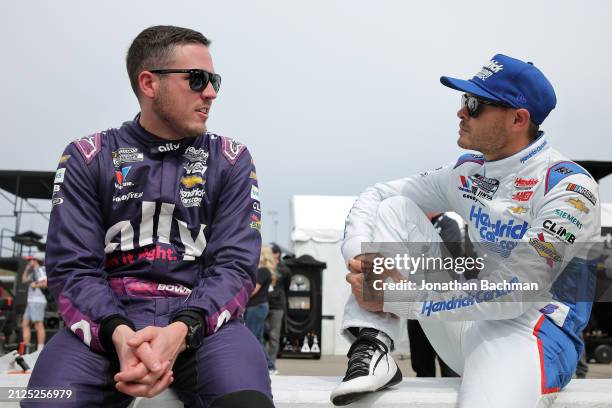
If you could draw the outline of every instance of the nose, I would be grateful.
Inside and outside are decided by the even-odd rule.
[[[212,100],[216,98],[217,97],[217,93],[214,89],[211,82],[210,81],[201,93],[202,100],[203,99],[208,100]]]
[[[463,120],[467,120],[469,117],[468,111],[466,106],[462,106],[457,112],[457,117]]]

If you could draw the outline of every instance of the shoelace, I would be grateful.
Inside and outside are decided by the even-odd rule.
[[[347,381],[357,377],[364,376],[369,374],[369,369],[372,357],[377,349],[384,351],[383,355],[388,352],[388,348],[384,342],[376,338],[378,331],[376,330],[363,329],[360,333],[357,339],[351,346],[347,354],[349,358],[348,367],[346,374],[342,381]]]

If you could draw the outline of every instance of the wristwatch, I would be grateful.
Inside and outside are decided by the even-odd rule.
[[[173,322],[179,321],[185,323],[188,329],[185,339],[186,346],[186,350],[195,350],[199,348],[202,344],[204,335],[202,319],[198,318],[190,313],[188,314],[181,314],[177,316],[173,319]]]

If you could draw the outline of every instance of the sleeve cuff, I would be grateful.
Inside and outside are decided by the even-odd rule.
[[[185,309],[187,310],[182,310],[177,313],[171,320],[172,324],[174,322],[180,321],[190,326],[199,323],[201,324],[204,331],[206,331],[206,326],[204,323],[205,319],[204,318],[204,313],[200,311],[192,309]]]
[[[416,297],[412,290],[385,290],[384,295],[383,311],[395,314],[395,315],[410,318],[411,315],[414,320],[414,312],[418,307],[418,303],[414,301]]]
[[[132,330],[136,331],[134,323],[125,317],[120,315],[112,315],[102,320],[100,324],[100,330],[99,334],[100,342],[105,350],[109,352],[115,352],[114,345],[112,341],[112,336],[115,329],[120,325],[126,325],[132,329]]]
[[[342,254],[345,260],[345,265],[348,265],[349,260],[358,255],[362,254],[361,246],[362,238],[358,236],[345,240],[342,246]]]

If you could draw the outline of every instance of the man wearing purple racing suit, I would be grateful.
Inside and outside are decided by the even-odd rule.
[[[261,244],[260,232],[261,218],[256,171],[247,147],[229,138],[206,132],[206,121],[222,80],[214,70],[207,40],[200,32],[174,26],[155,26],[144,30],[135,38],[127,54],[127,70],[142,111],[136,119],[122,126],[76,140],[66,148],[56,173],[46,255],[49,287],[56,298],[67,327],[54,336],[38,358],[28,387],[72,389],[77,401],[45,400],[43,406],[98,407],[127,407],[136,396],[152,397],[171,386],[187,407],[273,407],[266,361],[260,344],[243,324],[242,316],[254,284]],[[22,407],[41,406],[35,401],[22,401]]]

